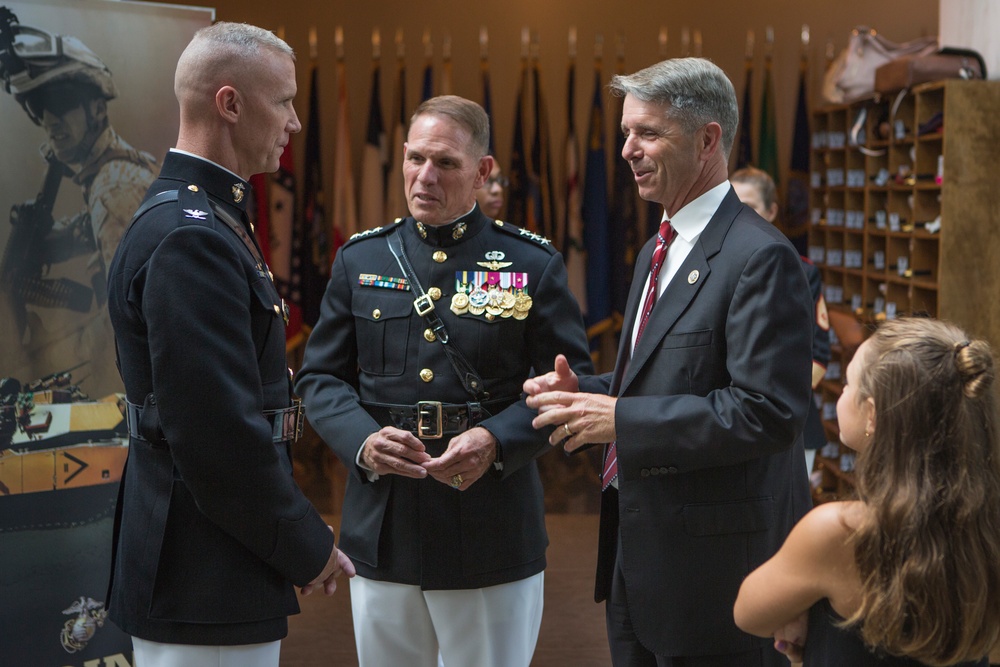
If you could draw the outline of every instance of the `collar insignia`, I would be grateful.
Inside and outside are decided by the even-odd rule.
[[[195,209],[184,209],[185,215],[186,218],[198,220],[205,220],[208,212]]]
[[[234,201],[234,202],[238,204],[242,202],[245,193],[244,190],[245,186],[242,182],[238,182],[233,184],[231,189]]]

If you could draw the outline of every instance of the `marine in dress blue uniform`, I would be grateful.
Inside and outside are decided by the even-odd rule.
[[[521,399],[521,385],[532,372],[547,372],[557,351],[566,354],[575,368],[591,368],[581,314],[569,289],[563,260],[547,239],[482,214],[472,194],[487,178],[493,159],[466,147],[467,131],[450,124],[441,136],[448,148],[420,140],[421,154],[414,157],[414,129],[411,125],[407,162],[420,160],[423,183],[408,182],[409,193],[425,188],[428,202],[444,202],[458,212],[433,225],[409,217],[354,236],[336,255],[318,323],[311,335],[296,385],[311,424],[349,469],[340,542],[364,579],[419,587],[419,591],[472,590],[524,580],[544,570],[547,539],[544,523],[543,490],[534,460],[548,450],[547,434],[535,432],[530,423],[535,414]],[[418,435],[428,455],[436,459],[446,452],[452,439],[477,426],[485,429],[497,440],[496,461],[471,485],[457,476],[459,490],[430,476],[416,478],[393,474],[372,474],[358,453],[364,442],[388,425]],[[419,291],[401,268],[387,242],[398,237],[417,279],[445,328],[449,341],[480,376],[482,395],[473,396],[453,366],[439,336],[414,307]],[[480,164],[456,181],[446,173],[462,160]],[[440,628],[435,627],[446,665],[454,659]],[[365,664],[363,641],[359,638],[361,661]],[[454,121],[427,113],[443,124]],[[424,204],[411,198],[411,210]],[[486,661],[492,649],[480,647]]]

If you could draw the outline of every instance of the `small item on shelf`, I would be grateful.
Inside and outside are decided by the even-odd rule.
[[[928,269],[908,269],[904,272],[903,277],[907,278],[922,277],[927,277],[932,275],[932,270]]]
[[[825,378],[831,380],[839,380],[841,376],[841,364],[839,361],[835,361],[831,360],[828,364],[826,373]]]
[[[931,234],[935,234],[940,231],[941,227],[941,217],[939,214],[935,219],[924,224],[925,231]]]
[[[854,470],[855,462],[855,455],[852,453],[848,453],[846,452],[840,455],[840,467],[841,471],[846,472],[851,472]]]
[[[831,441],[829,441],[820,449],[820,455],[829,459],[834,459],[838,457],[840,453],[839,443]]]
[[[907,134],[907,129],[904,123],[901,119],[896,119],[893,124],[894,136],[895,140],[904,140]]]
[[[942,133],[944,129],[944,117],[942,111],[939,111],[934,114],[925,122],[919,125],[917,131],[917,136],[921,136],[932,133]]]
[[[899,276],[904,276],[908,268],[908,256],[898,256],[897,259],[896,269]]]
[[[943,182],[944,162],[943,155],[939,155],[937,159],[937,172],[935,178],[935,183],[940,186]]]
[[[897,303],[890,301],[886,302],[885,311],[884,315],[886,320],[891,320],[896,318],[897,314]]]
[[[894,178],[896,184],[905,184],[905,181],[912,171],[911,166],[906,164],[901,164],[898,168]]]
[[[883,167],[879,169],[877,173],[872,177],[874,184],[879,187],[883,187],[887,185],[889,181],[890,177],[890,173],[888,169]]]

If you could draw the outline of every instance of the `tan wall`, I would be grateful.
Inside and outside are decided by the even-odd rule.
[[[595,2],[584,0],[495,0],[491,2],[368,0],[217,0],[217,20],[247,21],[273,30],[283,25],[286,39],[299,55],[297,108],[303,117],[308,107],[308,27],[316,26],[319,38],[321,105],[323,115],[324,177],[332,191],[333,143],[337,79],[334,64],[334,30],[343,25],[349,91],[353,160],[358,173],[370,92],[371,32],[376,25],[382,32],[382,111],[388,118],[393,97],[396,28],[403,28],[406,45],[407,101],[411,110],[418,100],[424,63],[421,35],[429,28],[434,46],[435,76],[439,82],[442,36],[451,34],[454,92],[480,102],[478,30],[484,25],[489,29],[494,119],[498,157],[505,166],[510,152],[513,108],[523,26],[537,32],[553,149],[558,150],[564,130],[568,27],[576,26],[578,35],[576,127],[585,128],[592,91],[592,56],[596,33],[605,38],[604,83],[613,71],[616,35],[625,35],[625,71],[634,71],[661,59],[657,38],[662,25],[668,30],[667,57],[681,56],[681,31],[684,26],[703,34],[703,55],[715,61],[732,76],[738,95],[742,96],[746,32],[752,28],[756,34],[753,116],[759,121],[760,90],[763,79],[763,37],[767,24],[775,27],[774,66],[781,165],[787,167],[794,113],[802,23],[810,25],[812,35],[810,81],[812,103],[817,101],[825,59],[825,45],[831,39],[838,53],[845,46],[849,30],[857,24],[869,24],[897,42],[938,32],[938,0],[825,0],[695,0],[690,2],[635,0]],[[300,162],[303,153],[299,134],[296,157]],[[609,132],[619,120],[608,115]],[[182,4],[207,4],[176,0]]]

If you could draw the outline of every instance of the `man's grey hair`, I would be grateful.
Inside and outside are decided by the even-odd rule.
[[[294,58],[294,51],[287,43],[268,30],[252,25],[244,23],[224,22],[218,22],[212,25],[197,31],[193,40],[203,39],[221,50],[228,50],[231,55],[242,57],[251,57],[259,54],[261,48],[269,48]]]
[[[727,161],[732,148],[739,120],[737,97],[732,83],[723,70],[707,59],[697,58],[680,58],[663,61],[630,75],[615,75],[609,85],[610,92],[617,97],[629,95],[641,101],[668,105],[667,116],[681,125],[685,131],[692,133],[708,122],[718,122],[722,130],[722,149]]]
[[[477,103],[459,96],[451,95],[444,95],[431,98],[420,104],[414,112],[410,120],[411,126],[420,116],[427,115],[442,116],[453,120],[470,134],[471,144],[466,150],[476,158],[480,158],[488,154],[490,129],[489,118],[484,109]]]

